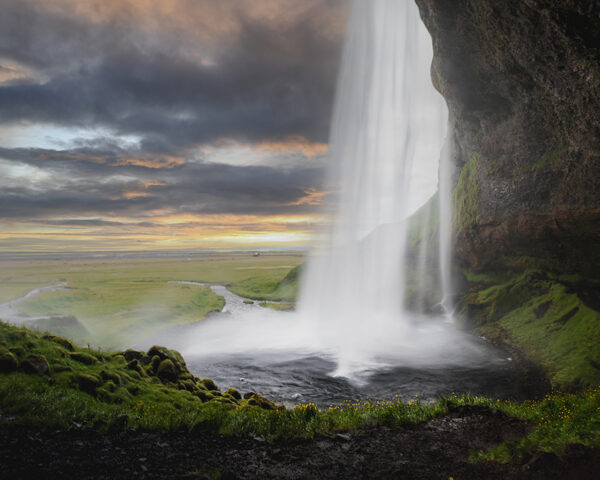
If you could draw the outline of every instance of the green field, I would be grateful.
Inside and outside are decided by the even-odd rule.
[[[233,253],[174,257],[142,258],[129,257],[115,258],[55,260],[0,260],[0,303],[20,297],[35,288],[65,281],[71,289],[43,292],[34,298],[18,304],[19,312],[29,316],[68,315],[76,317],[85,329],[70,335],[63,331],[57,333],[70,336],[81,343],[88,343],[106,348],[119,348],[134,344],[165,327],[202,320],[210,311],[220,311],[224,303],[223,298],[215,294],[207,287],[170,283],[179,280],[228,285],[235,291],[237,285],[242,285],[245,293],[254,298],[275,300],[270,293],[277,290],[289,271],[304,260],[300,254],[264,254],[256,257],[246,253]],[[286,287],[286,300],[293,300],[294,294]]]

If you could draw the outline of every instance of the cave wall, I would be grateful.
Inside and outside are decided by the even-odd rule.
[[[432,77],[434,84],[447,100],[453,136],[453,160],[457,168],[454,193],[454,229],[457,261],[460,268],[474,273],[541,268],[549,271],[599,277],[600,257],[600,51],[600,2],[593,0],[417,0],[423,21],[432,34],[434,51]]]

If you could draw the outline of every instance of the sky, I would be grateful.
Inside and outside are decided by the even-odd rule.
[[[329,125],[348,10],[348,0],[0,0],[0,251],[75,251],[285,247],[308,246],[317,228],[328,221],[326,204],[331,195],[323,181],[328,149]]]

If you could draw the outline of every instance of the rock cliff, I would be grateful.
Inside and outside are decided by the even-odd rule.
[[[543,368],[554,384],[574,386],[600,382],[600,167],[600,1],[589,0],[417,0],[423,21],[432,34],[434,53],[431,78],[448,103],[452,135],[452,158],[455,168],[453,195],[455,255],[457,267],[468,280],[458,297],[458,310],[480,331],[518,349]]]
[[[453,156],[457,169],[455,196],[456,207],[455,224],[457,256],[460,265],[475,272],[543,267],[552,271],[582,273],[597,277],[600,258],[600,3],[593,0],[417,0],[423,20],[433,36],[434,54],[432,77],[435,85],[448,101],[454,135]]]

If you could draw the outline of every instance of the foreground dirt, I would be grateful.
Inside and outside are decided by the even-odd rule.
[[[310,440],[279,441],[271,444],[259,438],[240,438],[208,434],[193,435],[184,433],[158,434],[129,431],[105,435],[93,431],[80,429],[61,431],[6,424],[0,428],[0,478],[21,479],[37,478],[88,479],[166,479],[170,478],[213,479],[305,479],[354,479],[365,478],[388,479],[506,479],[597,478],[600,471],[600,451],[574,447],[562,456],[540,453],[523,465],[504,465],[493,462],[474,464],[468,462],[469,451],[487,448],[503,440],[518,440],[528,431],[528,426],[496,411],[480,407],[462,407],[443,417],[402,429],[375,428],[357,433],[317,438]]]

